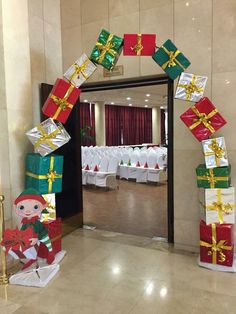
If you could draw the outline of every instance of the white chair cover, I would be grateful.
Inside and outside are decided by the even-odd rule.
[[[112,157],[108,163],[108,158],[107,160],[108,166],[106,171],[100,172],[102,171],[97,172],[96,179],[96,186],[103,187],[108,187],[107,184],[107,180],[108,176],[113,176],[115,181],[118,166],[119,162],[117,158],[116,157]]]
[[[95,166],[97,166],[99,169],[99,165],[101,160],[99,156],[98,155],[92,160],[91,167],[91,171],[90,169],[87,173],[87,184],[95,185],[96,181],[96,179],[97,171],[94,171]]]

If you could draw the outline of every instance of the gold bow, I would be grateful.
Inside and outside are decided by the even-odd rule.
[[[187,96],[187,100],[190,100],[192,95],[194,92],[198,92],[199,93],[204,91],[204,89],[197,86],[196,81],[197,78],[196,75],[193,75],[192,79],[191,79],[190,83],[184,84],[178,84],[177,87],[180,87],[185,88],[185,92]]]
[[[207,121],[215,115],[218,111],[219,110],[215,109],[208,114],[200,112],[199,111],[195,106],[190,107],[192,108],[190,109],[196,114],[198,118],[192,120],[195,122],[190,126],[189,127],[190,131],[191,130],[195,128],[200,124],[203,123],[206,128],[212,133],[216,132],[215,131],[214,127],[211,125],[211,121]]]
[[[69,97],[75,86],[71,85],[70,86],[63,98],[59,98],[58,96],[52,95],[50,97],[53,101],[58,107],[52,118],[55,119],[58,117],[62,110],[63,111],[64,111],[68,109],[72,109],[73,107],[74,106],[67,101],[67,100]]]
[[[223,224],[223,213],[227,215],[233,210],[234,206],[229,203],[226,204],[222,202],[221,191],[221,189],[217,189],[217,201],[212,203],[212,205],[207,205],[206,208],[208,210],[214,210],[218,212],[218,217],[220,225],[221,224]]]
[[[217,244],[216,237],[216,224],[211,224],[212,230],[212,243],[210,243],[203,241],[200,240],[200,245],[209,249],[207,254],[212,256],[212,262],[213,264],[217,264],[217,251],[219,254],[219,262],[221,263],[225,262],[226,258],[226,255],[221,251],[226,250],[232,250],[232,246],[227,246],[227,240],[220,240]]]
[[[51,147],[53,150],[57,149],[57,146],[52,143],[51,140],[55,139],[56,135],[59,131],[59,129],[54,130],[52,133],[47,134],[42,125],[38,125],[36,128],[41,134],[42,135],[34,145],[35,148],[37,148],[42,144],[44,143]]]
[[[46,179],[48,183],[48,193],[50,194],[52,191],[53,181],[54,183],[55,179],[62,178],[62,174],[57,174],[56,171],[53,171],[54,165],[54,158],[52,155],[50,158],[50,164],[48,173],[44,175],[37,175],[33,173],[27,171],[26,174],[26,175],[37,179],[41,179],[45,180]]]
[[[100,63],[102,63],[104,59],[107,52],[108,52],[114,57],[116,56],[117,52],[113,50],[115,43],[112,43],[111,41],[113,37],[113,34],[110,34],[105,45],[99,42],[96,43],[96,45],[100,53],[100,55],[95,59]]]
[[[228,176],[224,177],[215,177],[213,171],[213,169],[208,169],[207,173],[206,174],[206,175],[201,176],[197,176],[197,180],[207,180],[210,185],[210,188],[215,188],[215,183],[217,183],[217,181],[225,181],[229,179],[229,177]]]
[[[212,150],[212,152],[204,152],[205,157],[206,156],[210,156],[214,155],[215,157],[216,166],[219,167],[220,165],[220,160],[225,154],[225,150],[221,147],[219,145],[216,139],[211,139],[211,144],[208,145],[208,148]]]
[[[75,76],[79,76],[77,75],[82,74],[86,80],[89,76],[86,72],[83,71],[85,71],[87,66],[90,62],[90,61],[91,60],[87,59],[80,65],[76,64],[78,63],[73,64],[74,70],[74,71],[69,78],[69,81],[73,80]]]
[[[141,42],[142,38],[142,34],[137,34],[137,42],[135,46],[131,47],[131,50],[135,52],[136,54],[136,55],[140,56],[141,54],[141,52],[143,49],[144,48]]]
[[[162,46],[161,48],[163,49],[168,56],[169,58],[169,60],[167,61],[161,66],[164,71],[167,67],[173,67],[177,65],[178,65],[184,70],[185,70],[184,66],[175,58],[181,53],[179,50],[173,51],[169,51],[165,48],[167,47]]]

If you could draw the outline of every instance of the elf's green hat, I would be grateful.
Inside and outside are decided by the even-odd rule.
[[[37,190],[32,188],[27,188],[29,189],[24,190],[16,199],[14,203],[16,205],[21,201],[28,199],[31,199],[39,201],[42,205],[46,205],[46,201]]]

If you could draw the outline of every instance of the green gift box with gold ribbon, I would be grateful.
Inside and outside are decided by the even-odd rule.
[[[184,55],[184,54],[179,51],[172,41],[168,39],[155,53],[152,57],[155,62],[167,73],[172,80],[176,79],[186,68],[188,68],[191,63]]]
[[[197,182],[197,186],[200,188],[226,188],[230,187],[231,181],[230,172],[231,174],[231,166],[218,167],[209,169],[206,168],[205,164],[201,164],[196,168]]]
[[[25,188],[35,188],[39,193],[43,194],[58,193],[62,191],[62,184],[63,162],[63,156],[59,155],[51,154],[52,155],[42,157],[39,153],[31,153],[26,156],[26,171],[25,184]]]
[[[106,30],[102,29],[101,33],[100,33],[96,44],[92,51],[90,58],[92,61],[103,66],[105,68],[109,70],[112,70],[118,60],[120,54],[122,49],[123,43],[123,39],[117,36],[110,33]]]

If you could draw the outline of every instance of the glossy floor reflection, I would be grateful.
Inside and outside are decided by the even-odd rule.
[[[106,191],[102,188],[90,187],[84,187],[83,192],[84,216],[84,224],[93,225],[99,229],[141,236],[150,237],[157,236],[167,238],[167,184],[142,184],[132,181],[118,180],[119,189],[117,190]]]
[[[164,250],[145,248],[108,241],[104,238],[95,239],[90,237],[91,231],[85,231],[78,229],[63,239],[63,248],[67,250],[67,255],[61,264],[61,271],[46,288],[32,288],[16,286],[8,286],[5,291],[1,286],[0,314],[40,314],[44,313],[55,314],[109,314],[132,314],[193,313],[235,313],[236,303],[236,278],[234,274],[214,272],[197,267],[196,256],[178,254],[170,252],[168,249]]]

